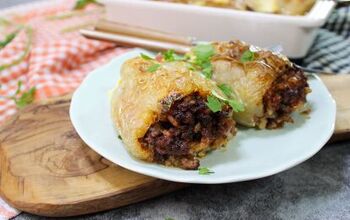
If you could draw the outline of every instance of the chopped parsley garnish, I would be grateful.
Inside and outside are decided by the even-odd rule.
[[[18,86],[14,96],[12,98],[15,102],[18,108],[22,108],[31,103],[34,101],[35,91],[36,93],[36,88],[34,87],[30,88],[27,92],[23,92],[18,98],[17,96],[21,91],[22,81],[19,81],[18,84]]]
[[[213,71],[213,67],[211,62],[211,58],[215,53],[214,47],[210,44],[200,44],[193,48],[194,57],[189,54],[182,56],[177,55],[173,50],[169,50],[162,53],[163,60],[167,62],[180,61],[187,61],[188,65],[188,69],[194,71],[200,71],[203,76],[208,79],[212,78]],[[236,112],[240,112],[244,111],[244,106],[241,102],[236,99],[236,96],[231,88],[226,84],[221,84],[217,86],[225,96],[220,95],[214,90],[212,90],[211,95],[207,96],[207,100],[206,104],[211,111],[215,113],[221,111],[224,104],[228,104]],[[247,50],[242,54],[241,60],[254,60],[254,52]],[[146,71],[152,73],[158,70],[162,65],[158,63],[153,63]],[[140,55],[143,59],[148,60],[155,60],[147,55],[141,53]]]
[[[145,54],[141,53],[140,56],[142,58],[145,60],[152,60],[154,59],[149,56]]]
[[[122,138],[119,134],[118,137],[118,139],[122,140]]]
[[[198,44],[193,50],[194,55],[195,55],[193,63],[190,62],[190,68],[196,70],[200,71],[207,79],[211,79],[213,74],[213,67],[211,61],[212,56],[215,54],[215,48],[210,44]],[[226,103],[232,107],[235,112],[239,112],[244,111],[244,105],[235,99],[235,95],[229,85],[222,84],[217,86],[226,97],[221,96],[214,90],[210,93],[213,93],[207,97],[207,105],[211,111],[216,112],[221,111],[222,105]],[[254,54],[252,56],[254,59]],[[254,52],[248,51],[252,53]]]
[[[228,99],[228,103],[232,108],[235,112],[243,112],[245,108],[244,107],[243,103],[240,102],[234,99],[230,99],[229,101]]]
[[[175,61],[174,52],[174,50],[170,49],[172,50],[170,50],[163,52],[163,56],[165,61],[170,62]]]
[[[212,91],[212,94],[223,101],[227,102],[232,108],[235,112],[240,112],[244,111],[244,106],[242,102],[237,101],[234,93],[230,86],[229,86],[226,84],[221,84],[217,86],[219,87],[223,94],[224,93],[227,98],[227,99],[221,97],[214,91]]]
[[[77,0],[74,7],[73,6],[73,10],[77,10],[84,9],[87,5],[92,4],[97,4],[97,1],[95,0]]]
[[[13,100],[18,108],[22,108],[31,103],[34,101],[35,94],[36,92],[36,88],[34,87],[31,88],[27,91],[22,92],[21,90],[22,86],[22,81],[18,81],[17,86],[17,88],[15,92],[12,96],[6,97],[0,97],[1,98],[5,98]]]
[[[212,77],[212,64],[209,62],[205,62],[207,63],[203,63],[202,66],[203,70],[202,68],[202,73],[207,79],[211,79]]]
[[[153,63],[152,65],[148,67],[146,71],[152,73],[158,70],[161,66],[159,63]],[[154,58],[152,58],[149,56],[145,54],[141,53],[140,56],[143,59],[148,61],[150,60],[154,60]]]
[[[245,51],[242,55],[240,59],[241,62],[243,63],[251,61],[254,61],[255,55],[256,54],[252,51],[250,51],[249,49]]]
[[[188,69],[192,71],[199,71],[206,79],[211,79],[213,74],[213,66],[211,62],[211,58],[215,53],[214,47],[210,44],[200,44],[193,48],[193,55],[189,54],[182,56],[177,55],[174,50],[169,50],[162,53],[162,59],[167,62],[180,61],[186,61],[188,65]],[[244,106],[241,102],[236,99],[236,96],[231,87],[226,84],[219,84],[218,87],[224,95],[221,95],[214,90],[212,90],[211,95],[207,96],[207,100],[206,104],[211,111],[215,113],[222,110],[222,106],[226,104],[232,107],[235,112],[240,112],[244,111]],[[152,73],[158,70],[162,65],[158,63],[153,63],[146,71]],[[249,50],[243,53],[242,59],[254,59],[254,53]],[[141,53],[140,55],[143,59],[148,60],[155,60],[147,55]]]
[[[226,84],[221,84],[217,86],[220,88],[220,89],[225,95],[229,97],[231,96],[233,92],[231,88]]]
[[[22,108],[31,103],[34,101],[35,91],[36,93],[36,89],[37,88],[33,87],[26,92],[22,93],[22,94],[19,98],[15,99],[14,99],[17,106],[17,107]]]
[[[196,69],[192,63],[188,63],[188,70],[193,71],[197,70]]]
[[[171,50],[168,50],[162,53],[163,57],[166,62],[181,61],[183,61],[187,59],[185,56],[181,56],[177,54],[176,54],[174,50],[170,49]]]
[[[211,59],[214,54],[215,53],[214,48],[211,44],[200,44],[195,47],[194,46],[193,52],[195,56],[194,62],[193,63],[197,68],[197,69],[201,70],[202,73],[206,78],[211,79],[212,77],[212,68]]]
[[[212,95],[210,95],[207,97],[207,101],[206,104],[210,110],[214,112],[214,113],[220,111],[221,111],[222,107],[222,104],[220,100],[216,97]]]
[[[200,167],[199,169],[198,167],[198,171],[200,175],[209,175],[215,173],[208,168],[204,167]]]
[[[160,64],[156,63],[154,64],[152,64],[147,70],[147,72],[151,72],[152,73],[158,70],[161,66]]]
[[[195,47],[194,47],[193,51],[196,57],[196,60],[203,62],[211,61],[210,60],[210,59],[214,54],[214,47],[210,44],[199,44]]]

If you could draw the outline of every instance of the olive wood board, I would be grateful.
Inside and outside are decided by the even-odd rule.
[[[70,96],[65,96],[34,104],[21,110],[4,124],[0,130],[0,195],[14,207],[20,210],[39,215],[57,217],[80,215],[102,211],[134,203],[176,190],[186,186],[186,184],[175,183],[161,180],[135,173],[115,165],[103,158],[92,150],[79,138],[72,125],[69,118],[69,112]],[[332,140],[343,140],[350,137],[350,75],[343,76],[328,76],[323,78],[337,102],[337,115],[336,130]]]

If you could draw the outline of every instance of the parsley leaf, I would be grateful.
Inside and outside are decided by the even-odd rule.
[[[145,54],[141,53],[140,55],[142,59],[143,58],[145,60],[152,60],[154,59],[149,56]]]
[[[0,97],[1,98],[5,98],[13,100],[18,108],[22,108],[29,104],[33,102],[35,97],[36,89],[37,88],[33,87],[26,92],[21,92],[22,82],[23,81],[18,81],[17,86],[17,88],[15,92],[12,96]],[[0,86],[1,88],[1,84]]]
[[[228,97],[230,97],[233,92],[231,88],[226,84],[222,84],[218,85],[219,89]]]
[[[200,167],[199,169],[198,167],[198,171],[200,175],[209,175],[215,173],[208,168],[204,167]]]
[[[255,55],[255,53],[251,51],[249,49],[245,51],[242,55],[240,59],[241,62],[246,63],[244,62],[254,61]]]
[[[147,72],[151,72],[152,73],[158,70],[161,66],[161,65],[156,63],[156,64],[151,65],[147,70]]]
[[[226,103],[232,107],[233,111],[237,112],[241,112],[244,111],[244,104],[236,99],[232,90],[228,85],[224,84],[219,84],[218,87],[226,97],[223,97],[216,92],[215,90],[212,90],[212,95],[223,102]]]
[[[229,101],[228,99],[228,103],[232,108],[235,112],[243,112],[245,108],[244,107],[243,103],[240,102],[234,99],[230,99]]]
[[[221,111],[222,108],[222,104],[218,98],[214,96],[210,95],[207,97],[207,101],[206,104],[209,108],[209,109],[215,113],[216,112]]]
[[[188,70],[193,71],[197,70],[196,69],[192,63],[188,63]]]
[[[170,62],[175,61],[174,52],[174,50],[170,49],[172,50],[168,50],[164,52],[163,51],[163,56],[165,61]]]
[[[14,98],[14,100],[18,108],[22,108],[29,104],[33,102],[34,100],[36,89],[35,87],[32,87],[29,91],[25,92],[23,92],[21,96],[18,98]]]
[[[203,62],[209,61],[209,60],[214,54],[214,47],[210,44],[198,44],[193,50],[197,60]]]
[[[202,73],[206,78],[211,79],[213,70],[212,69],[211,58],[214,54],[214,47],[210,44],[200,44],[195,47],[194,46],[193,52],[195,56],[193,63],[196,67],[198,69],[202,71]]]
[[[162,53],[164,60],[168,62],[177,61],[183,61],[187,59],[185,56],[183,56],[176,54],[174,50],[173,49],[169,49],[171,50],[168,50]]]
[[[3,41],[0,41],[0,49],[4,48],[7,44],[8,44],[16,37],[17,33],[17,31],[12,33],[11,33],[7,35]]]
[[[203,63],[201,67],[203,68],[202,71],[203,74],[206,78],[211,79],[212,77],[212,64],[209,62],[205,62],[207,63]]]
[[[74,7],[73,6],[73,10],[78,10],[83,9],[89,4],[97,4],[97,1],[95,0],[77,0]]]
[[[121,135],[118,135],[118,139],[122,140],[122,139]]]
[[[174,57],[175,61],[184,61],[188,59],[186,56],[182,56],[175,53],[174,52]]]

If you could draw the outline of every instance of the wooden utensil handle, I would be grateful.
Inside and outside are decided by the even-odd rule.
[[[123,35],[131,36],[139,38],[148,39],[158,41],[178,44],[190,46],[192,45],[193,39],[189,37],[176,36],[175,34],[172,34],[158,31],[149,29],[142,27],[138,27],[120,23],[108,21],[106,20],[99,20],[95,28],[97,31],[113,33]]]
[[[117,43],[124,46],[135,46],[149,49],[159,51],[165,51],[171,49],[178,53],[182,54],[186,53],[190,51],[190,46],[183,45],[172,43],[158,41],[146,39],[144,39],[136,37],[104,32],[93,30],[83,29],[79,31],[83,35],[88,38],[108,41]]]

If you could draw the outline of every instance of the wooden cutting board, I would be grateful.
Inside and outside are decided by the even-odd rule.
[[[16,116],[5,124],[0,132],[0,188],[1,196],[13,206],[18,209],[39,215],[50,216],[72,216],[101,211],[126,205],[153,197],[181,188],[184,184],[172,183],[134,173],[115,165],[101,157],[88,147],[79,137],[72,126],[69,117],[69,107],[70,101],[69,97],[54,100],[44,104],[39,104],[28,107],[19,112]]]
[[[114,208],[133,203],[153,197],[184,187],[186,184],[173,183],[156,179],[131,172],[113,164],[101,157],[84,144],[75,131],[70,122],[68,113],[70,100],[68,96],[44,103],[32,105],[22,110],[4,125],[0,131],[0,192],[2,197],[17,209],[44,216],[72,216],[96,212]],[[350,75],[348,76],[335,76],[323,78],[328,87],[338,103],[338,113],[336,129],[334,140],[350,138]]]
[[[322,76],[321,78],[331,93],[336,102],[337,106],[337,114],[335,130],[333,137],[332,136],[331,141],[338,141],[343,140],[350,139],[350,74],[346,75],[332,76]]]

